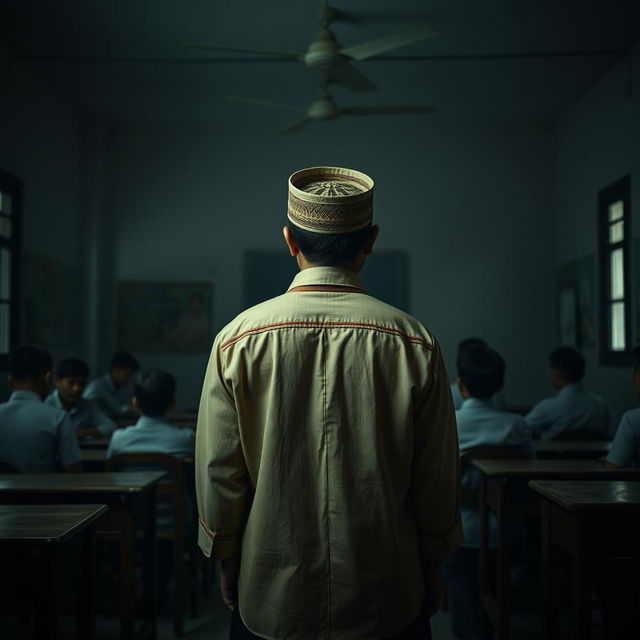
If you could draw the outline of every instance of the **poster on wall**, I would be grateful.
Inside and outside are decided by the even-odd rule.
[[[35,344],[47,349],[63,349],[72,352],[79,352],[81,345],[81,326],[82,310],[81,306],[82,276],[80,268],[37,254],[25,252],[23,259],[24,323],[24,339],[26,343]]]
[[[159,353],[200,353],[209,351],[212,342],[213,306],[213,285],[208,282],[172,282],[120,281],[118,288],[118,343],[120,347],[136,352]]]
[[[582,348],[593,348],[596,343],[595,275],[595,256],[591,255],[565,264],[555,269],[556,304],[557,314],[558,338],[559,344],[565,344]],[[569,331],[570,317],[570,299],[574,300],[573,304],[575,308],[575,331]],[[574,340],[568,343],[563,340]]]
[[[246,250],[244,258],[244,307],[249,307],[268,299],[285,293],[298,271],[296,262],[285,250]],[[409,312],[408,289],[408,261],[406,251],[377,251],[368,257],[364,267],[359,275],[368,293],[381,300],[405,311]]]

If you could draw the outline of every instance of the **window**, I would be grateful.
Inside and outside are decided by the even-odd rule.
[[[601,286],[600,291],[600,356],[601,364],[629,364],[629,353],[632,348],[630,260],[630,176],[626,176],[613,184],[601,190],[598,198],[600,267]]]
[[[6,357],[11,347],[19,343],[20,325],[20,274],[22,191],[21,181],[0,170],[0,365],[3,369],[6,364]]]

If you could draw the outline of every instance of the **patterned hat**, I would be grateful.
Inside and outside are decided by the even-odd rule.
[[[373,180],[363,173],[349,169],[333,167],[312,167],[295,172],[289,177],[288,218],[297,227],[316,233],[325,234],[336,234],[347,233],[361,229],[372,223],[373,213]]]

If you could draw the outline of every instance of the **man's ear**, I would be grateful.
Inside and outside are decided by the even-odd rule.
[[[9,375],[7,377],[7,384],[10,389],[14,389],[15,387],[15,382],[13,376]]]
[[[363,248],[364,255],[371,255],[373,251],[373,247],[375,243],[379,233],[379,225],[374,225],[371,229],[371,233],[369,237]]]
[[[135,412],[141,413],[140,408],[139,410],[139,405],[137,397],[134,395],[131,400],[131,405]]]
[[[300,249],[292,234],[291,229],[287,226],[283,226],[283,234],[288,248],[291,256],[295,257],[300,253]]]

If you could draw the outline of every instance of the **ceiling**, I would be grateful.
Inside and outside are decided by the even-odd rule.
[[[299,62],[267,58],[263,61],[245,62],[242,55],[192,51],[179,47],[185,41],[254,48],[304,51],[319,28],[315,15],[322,0],[218,2],[210,0],[44,0],[36,1],[6,0],[0,3],[0,22],[4,22],[9,38],[10,80],[34,71],[81,110],[116,119],[167,122],[258,122],[277,129],[292,119],[290,113],[225,101],[225,95],[234,94],[306,106],[318,93],[316,74]],[[333,24],[339,40],[345,47],[427,22],[441,30],[441,36],[388,53],[385,58],[362,61],[356,66],[381,88],[377,91],[360,95],[339,87],[333,92],[340,105],[433,103],[439,107],[438,119],[547,120],[558,117],[640,40],[640,2],[636,0],[488,0],[366,1],[334,0],[332,5],[361,17],[361,21]],[[516,57],[492,58],[497,53]],[[576,55],[541,55],[571,52]]]

